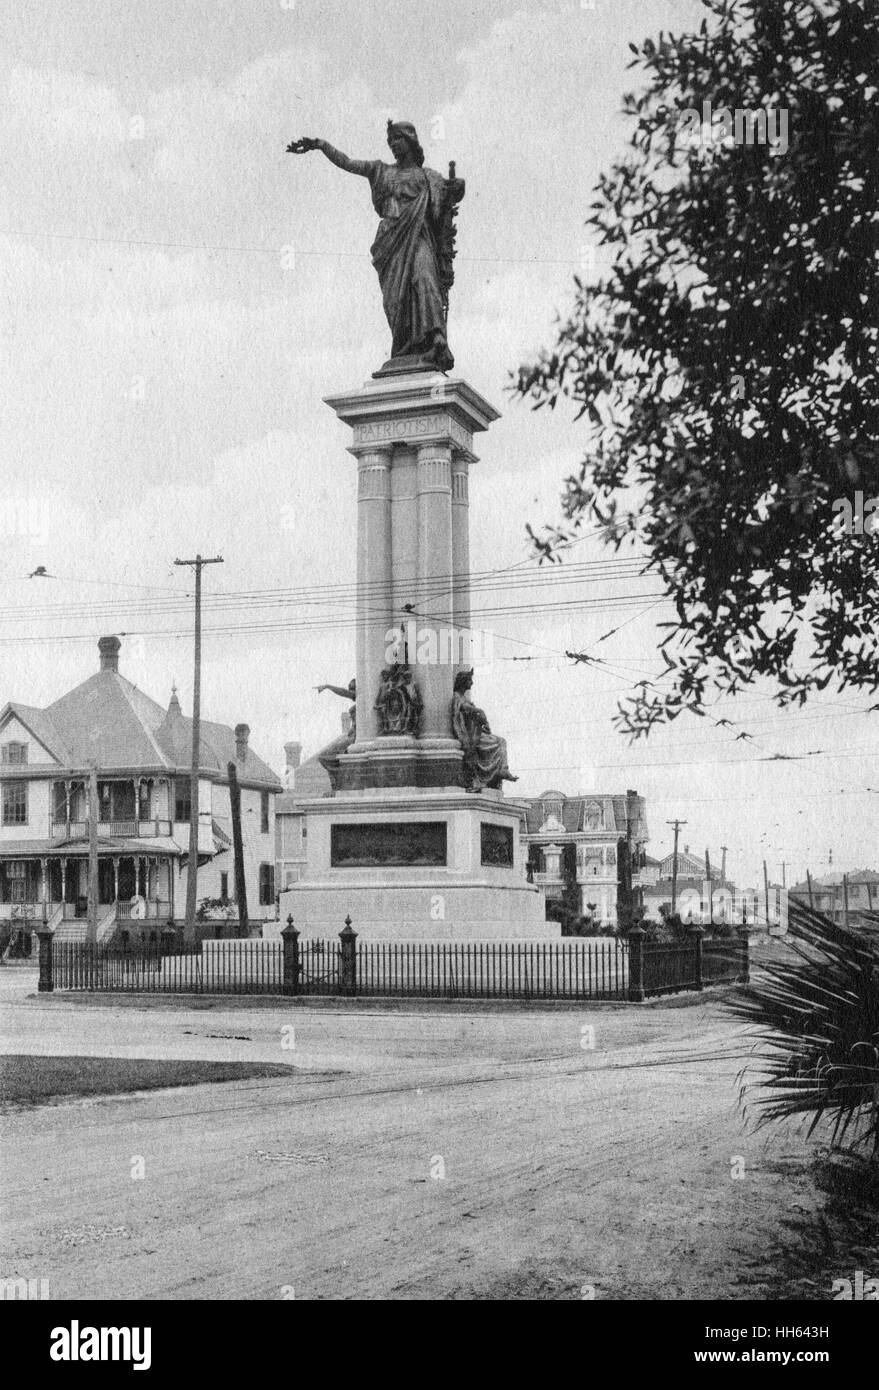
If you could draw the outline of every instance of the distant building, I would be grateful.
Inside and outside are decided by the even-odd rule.
[[[88,883],[88,786],[90,765],[98,768],[98,941],[156,939],[162,930],[179,930],[185,913],[190,803],[191,720],[184,716],[175,691],[166,710],[118,673],[120,641],[113,635],[99,640],[100,670],[43,710],[11,701],[0,710],[0,923],[19,924],[24,932],[44,920],[63,939],[85,939]],[[278,778],[250,747],[248,725],[230,727],[202,719],[199,779],[198,899],[229,901],[235,897],[228,763],[234,763],[241,792],[241,820],[249,917],[254,920],[275,918],[275,800],[282,787]]]
[[[879,912],[879,872],[863,868],[847,874],[839,872],[813,877],[811,881],[811,905],[818,911],[830,917],[839,924],[844,924],[847,902],[850,922],[855,914],[867,911]],[[790,898],[810,907],[810,893],[808,880],[792,886],[789,891]]]
[[[645,800],[632,791],[622,794],[589,793],[570,796],[552,789],[535,798],[525,798],[527,809],[524,835],[529,871],[547,898],[547,915],[561,920],[566,915],[590,917],[605,926],[617,926],[620,878],[627,839],[631,844],[634,889],[640,889],[648,835]]]
[[[659,922],[662,908],[671,911],[674,888],[676,910],[685,921],[689,917],[696,921],[700,914],[695,905],[695,894],[699,895],[700,901],[708,902],[708,866],[704,857],[691,853],[689,845],[685,845],[677,854],[677,870],[675,882],[674,853],[670,853],[660,860],[652,860],[642,871],[642,897],[646,919]],[[732,917],[733,913],[732,897],[736,892],[735,884],[726,876],[725,853],[718,864],[711,860],[711,896],[718,898],[713,920],[720,922]]]

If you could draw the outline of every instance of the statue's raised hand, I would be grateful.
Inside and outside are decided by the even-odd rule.
[[[317,138],[303,137],[290,143],[287,147],[287,152],[298,154],[302,154],[319,149],[321,145],[321,141]]]

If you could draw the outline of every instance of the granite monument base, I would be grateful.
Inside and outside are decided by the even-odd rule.
[[[353,791],[304,802],[309,862],[304,878],[280,895],[280,925],[291,915],[304,937],[335,937],[349,915],[358,934],[370,940],[553,939],[560,935],[559,924],[546,921],[543,894],[526,880],[520,841],[521,809],[494,790],[472,795],[457,788],[409,788]]]

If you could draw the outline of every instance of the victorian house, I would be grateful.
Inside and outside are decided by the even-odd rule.
[[[64,939],[86,939],[89,833],[89,782],[92,768],[97,769],[98,911],[97,940],[155,939],[159,931],[180,931],[187,896],[192,722],[183,715],[176,691],[165,709],[119,673],[120,640],[113,635],[99,640],[100,670],[43,710],[11,701],[0,712],[0,924],[19,924],[25,931],[44,921]],[[250,919],[275,918],[274,861],[274,802],[282,789],[279,779],[249,746],[249,726],[230,727],[201,720],[198,810],[198,902],[221,905],[235,896],[228,764],[234,763],[240,789],[244,867]]]
[[[632,889],[637,903],[640,892],[648,836],[645,800],[633,791],[616,795],[596,794],[569,796],[553,789],[528,800],[524,836],[530,875],[547,898],[547,916],[562,921],[585,917],[608,928],[618,925],[618,910],[626,896],[626,860],[631,864]]]

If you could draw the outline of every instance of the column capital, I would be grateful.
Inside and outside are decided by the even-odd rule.
[[[375,466],[385,465],[390,466],[394,448],[393,441],[373,442],[352,446],[348,451],[356,458],[359,469],[370,462]]]
[[[357,456],[358,470],[358,501],[377,499],[384,500],[390,497],[390,480],[391,446],[367,449]]]
[[[417,489],[419,494],[432,493],[452,493],[452,453],[450,444],[433,442],[419,445],[417,449],[418,461]]]

